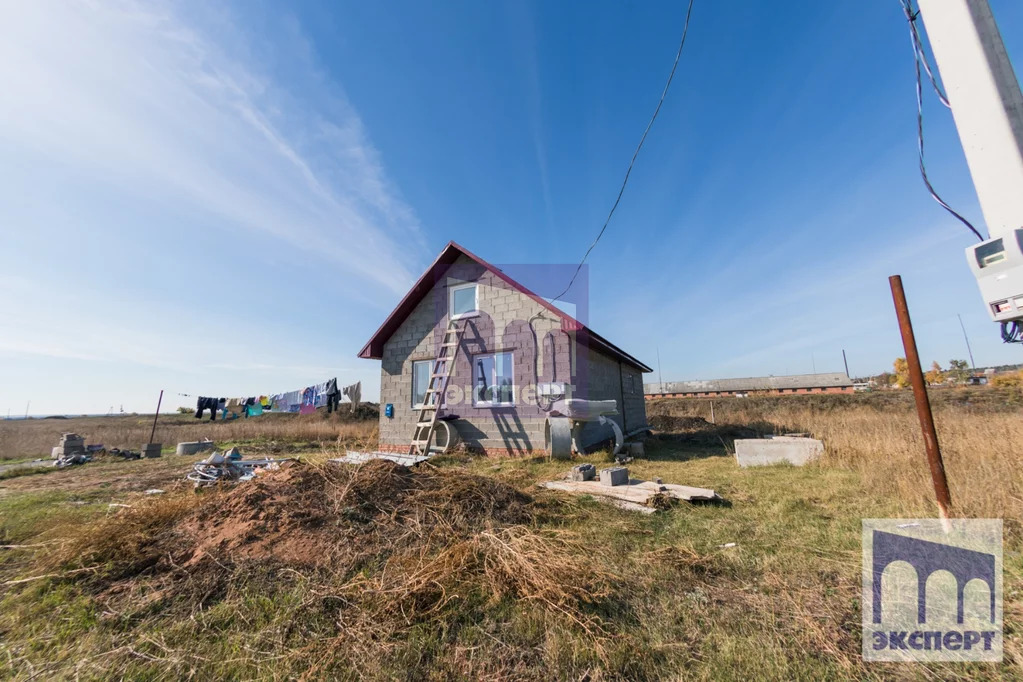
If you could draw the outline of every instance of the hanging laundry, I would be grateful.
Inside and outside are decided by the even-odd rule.
[[[315,387],[311,386],[306,388],[302,392],[300,405],[299,414],[307,414],[314,413],[316,408],[315,406],[316,392]]]
[[[326,382],[327,410],[328,414],[329,414],[338,409],[341,395],[337,385],[337,379],[333,378]]]
[[[256,402],[254,404],[246,406],[246,418],[249,417],[259,416],[263,414],[263,407],[260,403]]]
[[[358,408],[361,400],[361,381],[343,388],[343,394],[348,397],[352,404],[351,411],[354,414]]]
[[[325,407],[327,399],[325,391],[326,391],[326,382],[323,383],[317,384],[310,387],[313,391],[313,396],[312,403],[315,408]]]
[[[210,421],[215,421],[216,417],[216,413],[218,406],[218,399],[204,396],[200,396],[197,401],[197,407],[195,415],[195,418],[201,420],[206,409],[210,409],[211,416]]]

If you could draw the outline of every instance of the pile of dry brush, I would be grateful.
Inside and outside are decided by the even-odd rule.
[[[300,464],[264,475],[245,484],[201,494],[146,500],[90,525],[50,558],[52,571],[76,571],[75,580],[109,602],[110,611],[122,612],[141,592],[175,610],[191,609],[193,614],[218,602],[246,580],[267,580],[267,595],[299,580],[310,600],[303,613],[311,621],[332,621],[330,637],[368,647],[393,639],[417,624],[446,621],[454,610],[488,608],[503,600],[525,600],[558,622],[599,642],[607,633],[599,615],[618,585],[617,579],[565,532],[537,528],[538,504],[528,495],[495,479],[461,471],[422,466],[415,471],[388,461],[373,461],[361,466]]]

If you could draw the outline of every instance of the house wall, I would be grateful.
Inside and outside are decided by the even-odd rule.
[[[468,320],[447,392],[446,406],[441,415],[457,414],[455,425],[464,443],[477,450],[518,454],[544,449],[544,412],[535,404],[532,391],[527,388],[536,384],[533,366],[534,342],[527,320],[542,311],[547,319],[534,320],[534,327],[541,338],[546,330],[560,329],[560,321],[555,324],[553,314],[468,258],[461,256],[384,345],[381,372],[381,404],[394,404],[394,417],[389,419],[380,411],[380,445],[382,450],[403,452],[408,449],[419,412],[411,407],[413,361],[434,359],[448,322],[448,286],[466,281],[477,281],[479,315]],[[512,351],[514,360],[515,406],[487,408],[472,406],[472,373],[470,364],[473,354]],[[548,339],[544,342],[541,381],[573,382],[570,367],[570,339],[565,333],[554,331],[554,352]]]
[[[589,372],[585,382],[587,389],[585,398],[592,400],[616,400],[619,414],[608,416],[626,433],[647,425],[644,399],[642,389],[642,373],[637,369],[605,354],[596,350],[589,349],[580,352],[580,356],[586,355]],[[598,423],[589,423],[581,432],[582,447],[587,447],[612,436],[613,432]]]
[[[545,318],[533,321],[542,349],[540,382],[565,382],[576,386],[573,397],[593,399],[613,399],[619,402],[618,424],[625,422],[630,430],[645,423],[645,404],[642,398],[642,377],[636,369],[578,343],[570,332],[561,331],[561,324],[554,314],[470,259],[461,256],[405,320],[382,348],[380,403],[394,405],[394,418],[387,418],[382,409],[380,419],[380,450],[403,453],[409,448],[419,410],[412,408],[412,369],[414,361],[434,359],[448,322],[448,286],[467,281],[477,281],[479,315],[468,320],[441,416],[457,414],[454,424],[466,446],[491,454],[523,454],[544,449],[545,412],[535,402],[534,340],[527,321],[541,311]],[[473,407],[471,357],[478,354],[511,350],[514,358],[515,407]],[[622,374],[635,374],[638,394],[628,394],[623,409]],[[611,434],[606,427],[596,426],[586,434],[598,440]],[[573,349],[577,365],[571,368]]]

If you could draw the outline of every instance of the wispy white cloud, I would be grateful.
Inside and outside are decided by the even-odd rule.
[[[191,393],[290,389],[337,374],[367,382],[379,367],[353,360],[364,334],[406,289],[428,256],[417,217],[391,180],[359,114],[285,7],[270,33],[251,32],[243,20],[250,5],[125,0],[4,2],[0,38],[0,371],[0,399],[18,402],[29,396],[40,410],[97,409],[114,400],[146,408],[155,386]],[[41,394],[54,385],[90,381],[89,390],[52,396],[47,407]]]
[[[230,22],[208,17],[190,23],[179,5],[127,2],[61,3],[44,1],[6,4],[0,35],[0,80],[5,86],[0,102],[0,147],[7,158],[43,157],[126,191],[215,216],[225,228],[257,231],[351,276],[351,281],[371,281],[393,294],[402,292],[421,256],[419,230],[414,214],[389,181],[359,118],[338,87],[321,77],[307,50],[298,45],[288,55],[303,83],[301,94],[260,71],[258,62],[240,61],[238,55],[259,55],[258,49],[231,32]],[[293,32],[288,38],[300,43],[301,33]]]

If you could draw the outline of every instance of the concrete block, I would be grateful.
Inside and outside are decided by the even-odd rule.
[[[593,480],[596,474],[595,465],[587,463],[576,466],[571,469],[570,479],[574,481],[586,481]]]
[[[645,454],[645,450],[643,442],[633,442],[626,444],[626,446],[629,455],[633,457],[643,457]]]
[[[144,444],[141,446],[141,450],[144,457],[149,458],[156,458],[161,456],[162,444],[156,443],[151,444]]]
[[[628,469],[624,467],[611,467],[602,469],[599,476],[601,484],[608,486],[629,485],[629,476]]]
[[[215,445],[212,441],[196,441],[194,442],[182,442],[177,444],[176,450],[176,454],[181,455],[189,455],[198,453],[206,450],[210,450],[214,449]]]
[[[780,436],[768,439],[735,439],[735,451],[737,463],[743,468],[769,465],[787,462],[795,466],[801,466],[820,457],[823,453],[824,447],[822,442],[816,439],[800,437]]]

